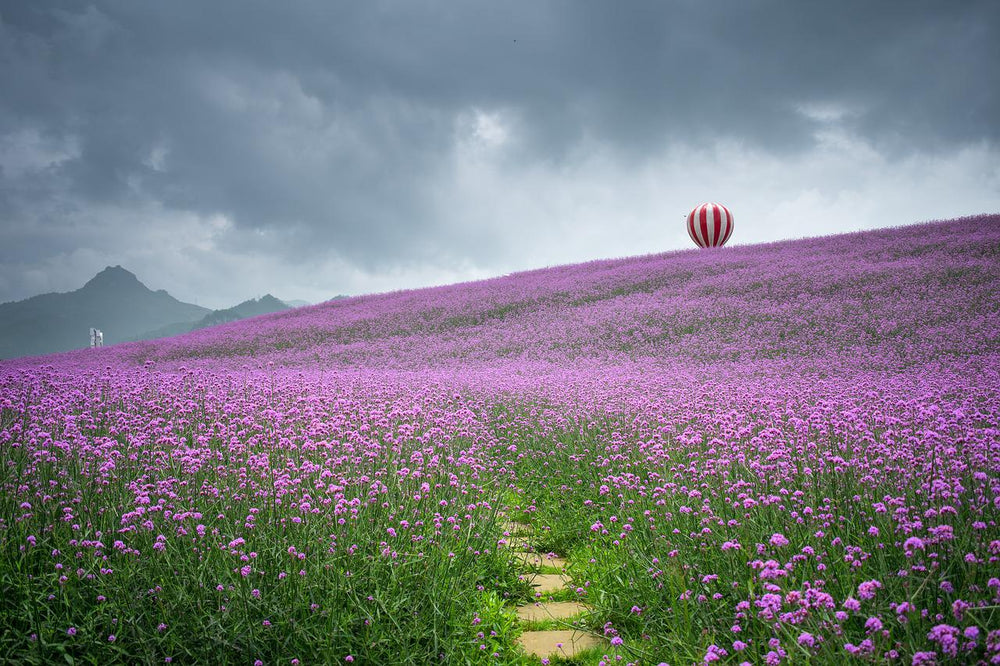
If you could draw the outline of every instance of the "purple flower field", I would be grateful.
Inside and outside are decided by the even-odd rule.
[[[539,549],[567,556],[576,596],[594,608],[590,624],[611,641],[592,663],[1000,664],[1000,214],[877,231],[764,245],[671,253],[539,270],[480,282],[340,300],[154,341],[0,363],[0,659],[20,663],[533,663],[518,651],[510,607],[531,595],[512,554],[506,515],[535,526]]]

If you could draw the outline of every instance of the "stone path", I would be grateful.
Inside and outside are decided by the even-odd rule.
[[[525,566],[525,576],[535,589],[536,602],[523,605],[516,609],[518,619],[525,623],[554,622],[563,629],[523,631],[518,641],[526,653],[543,658],[561,657],[572,658],[579,652],[604,645],[603,639],[589,632],[573,628],[574,620],[579,620],[592,610],[587,605],[574,601],[543,601],[544,597],[570,588],[571,578],[566,572],[568,561],[552,553],[545,554],[533,552],[530,545],[531,526],[517,523],[507,523],[504,528],[509,534],[508,541],[516,556]],[[554,569],[562,573],[548,573]]]
[[[590,610],[588,606],[577,602],[550,602],[548,603],[539,603],[522,606],[516,609],[518,618],[523,621],[542,621],[552,619],[565,619],[580,615]]]
[[[561,574],[539,574],[528,574],[531,584],[535,589],[535,596],[538,597],[547,594],[551,594],[566,588],[569,581],[569,577]]]

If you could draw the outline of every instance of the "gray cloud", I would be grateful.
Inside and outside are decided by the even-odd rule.
[[[1000,5],[994,2],[652,2],[618,5],[596,2],[296,2],[137,3],[130,0],[26,3],[0,0],[0,232],[0,301],[28,296],[37,288],[72,288],[106,263],[140,260],[172,291],[198,293],[225,306],[238,296],[225,271],[254,272],[262,290],[365,291],[479,276],[528,266],[604,256],[610,245],[601,214],[630,221],[631,243],[613,245],[620,252],[653,251],[649,216],[674,215],[673,208],[721,193],[770,218],[791,200],[817,206],[879,193],[855,176],[900,168],[918,182],[948,164],[983,191],[983,206],[1000,201],[996,170],[985,166],[1000,140]],[[680,155],[712,167],[680,192],[686,171],[668,161]],[[635,190],[634,174],[670,182]],[[957,215],[971,198],[956,186],[944,194],[959,201]],[[819,164],[817,179],[813,184],[799,177],[805,165]],[[744,241],[772,237],[763,227],[744,236]],[[752,196],[761,189],[774,193],[769,205]],[[895,198],[908,183],[888,179]],[[887,221],[874,213],[862,226]]]

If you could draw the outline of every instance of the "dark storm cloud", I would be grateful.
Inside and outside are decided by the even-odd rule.
[[[447,181],[457,143],[475,111],[504,113],[517,128],[517,139],[504,148],[503,163],[513,171],[541,165],[557,169],[573,162],[581,145],[600,145],[626,164],[638,164],[672,145],[729,139],[776,155],[797,155],[813,147],[817,125],[829,117],[896,156],[984,142],[992,146],[1000,137],[1000,41],[997,2],[584,2],[170,2],[100,1],[92,3],[0,1],[0,132],[11,155],[0,177],[0,232],[19,241],[0,250],[0,262],[22,262],[32,241],[58,253],[87,232],[64,227],[72,214],[107,206],[139,210],[151,202],[168,211],[225,216],[233,225],[218,241],[291,258],[330,253],[369,269],[469,258],[482,262],[515,246],[502,229],[463,224],[440,214],[449,197]],[[247,232],[269,232],[266,242]]]

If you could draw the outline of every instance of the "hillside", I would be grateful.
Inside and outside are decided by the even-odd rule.
[[[104,331],[104,343],[108,345],[134,338],[143,332],[175,322],[195,321],[208,313],[208,309],[179,301],[163,290],[155,291],[149,289],[130,272],[118,266],[105,268],[81,288],[71,292],[44,294],[20,301],[0,304],[0,358],[36,355],[89,347],[88,331],[92,326]]]
[[[939,357],[997,352],[1000,344],[1000,306],[995,296],[1000,285],[1000,216],[992,215],[898,228],[762,245],[678,252],[544,269],[471,283],[345,299],[212,328],[173,340],[137,344],[121,350],[136,362],[194,359],[268,359],[284,364],[335,367],[415,368],[494,365],[499,362],[571,363],[584,360],[700,363],[816,359],[836,366],[838,359],[863,357],[875,366],[898,366]]]
[[[0,362],[0,618],[5,654],[17,663],[457,663],[525,666],[572,652],[575,664],[809,663],[989,663],[999,661],[1000,456],[1000,214],[892,229],[721,250],[678,252],[538,270],[474,283],[353,298],[223,324],[165,339]]]

